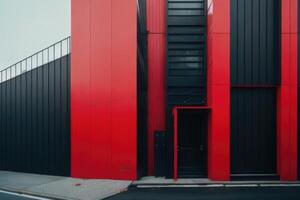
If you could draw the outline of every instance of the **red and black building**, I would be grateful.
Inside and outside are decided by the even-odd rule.
[[[63,46],[45,49],[36,55],[37,59],[30,57],[15,67],[1,72],[0,169],[86,178],[101,178],[135,180],[144,176],[165,176],[169,178],[208,178],[212,180],[269,180],[296,181],[300,175],[300,139],[298,126],[299,118],[299,41],[299,2],[294,0],[89,0],[72,0],[72,51],[57,57],[55,51]],[[34,63],[39,67],[26,69]],[[25,64],[26,71],[22,70]]]

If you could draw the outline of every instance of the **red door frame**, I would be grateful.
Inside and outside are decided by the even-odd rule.
[[[178,124],[178,110],[210,110],[211,108],[207,106],[177,106],[173,108],[172,112],[173,116],[173,120],[174,136],[173,141],[174,139],[174,164],[173,162],[174,170],[174,175],[173,175],[175,182],[178,178],[178,155],[177,151],[178,141],[178,132],[177,128]]]

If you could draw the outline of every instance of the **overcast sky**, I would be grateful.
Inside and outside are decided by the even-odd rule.
[[[70,13],[71,11],[70,0],[0,0],[0,70],[7,67],[40,50],[66,37],[70,36],[70,22],[71,18]]]

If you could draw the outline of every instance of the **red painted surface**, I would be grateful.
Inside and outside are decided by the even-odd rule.
[[[73,177],[91,178],[136,179],[136,157],[137,151],[136,146],[136,102],[136,0],[125,1],[117,0],[72,0],[72,59],[71,82],[71,129],[72,139],[71,160],[72,166],[71,173]],[[230,174],[230,13],[230,0],[208,0],[208,86],[208,104],[207,109],[212,109],[209,116],[208,157],[208,177],[212,180],[229,180]],[[278,89],[277,109],[277,142],[277,167],[281,180],[296,180],[297,176],[297,58],[297,12],[297,0],[282,1],[282,26],[281,85]],[[155,130],[165,130],[165,124],[165,27],[165,0],[147,0],[148,33],[149,38],[148,55],[149,79],[148,110],[148,174],[153,175],[153,160],[154,146],[153,135]],[[174,138],[174,178],[177,178],[177,137]],[[179,107],[174,110],[174,134],[177,135],[177,110],[184,108]],[[194,107],[185,109],[195,109]]]
[[[72,56],[71,85],[71,172],[72,177],[89,178],[98,178],[125,179],[132,180],[136,179],[137,153],[136,143],[137,125],[136,79],[137,29],[137,19],[136,0],[129,0],[125,1],[117,0],[72,0]]]
[[[181,110],[210,110],[211,108],[207,106],[175,106],[172,111],[174,122],[173,120],[174,138],[174,161],[173,166],[174,164],[174,170],[173,179],[176,181],[178,178],[178,153],[177,149],[178,145],[178,111]]]
[[[154,132],[157,131],[166,129],[165,124],[165,87],[166,53],[166,36],[165,32],[166,26],[165,20],[166,2],[165,0],[147,0],[147,18],[148,40],[148,135],[148,144],[147,160],[148,162],[148,175],[153,175],[154,165]]]
[[[147,0],[147,27],[149,28],[147,28],[150,34],[165,34],[166,32],[166,0]]]
[[[297,117],[298,113],[297,104],[297,86],[298,82],[297,71],[297,56],[298,52],[297,45],[297,7],[297,0],[289,0],[287,1],[282,1],[282,23],[281,46],[281,84],[278,89],[277,100],[277,142],[278,140],[277,149],[277,169],[281,180],[290,181],[297,180]]]
[[[207,39],[208,45],[207,44],[208,58],[207,57],[208,65],[208,106],[211,107],[211,113],[209,119],[208,150],[208,177],[212,180],[230,180],[230,0],[208,0],[208,35]]]

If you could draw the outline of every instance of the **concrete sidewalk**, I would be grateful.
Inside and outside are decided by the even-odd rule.
[[[82,179],[63,177],[42,175],[22,173],[11,172],[5,171],[0,171],[0,190],[4,190],[14,192],[33,195],[55,199],[64,199],[77,200],[94,200],[103,199],[127,190],[128,187],[131,183],[131,181],[104,180],[100,179],[95,180],[91,179]]]

